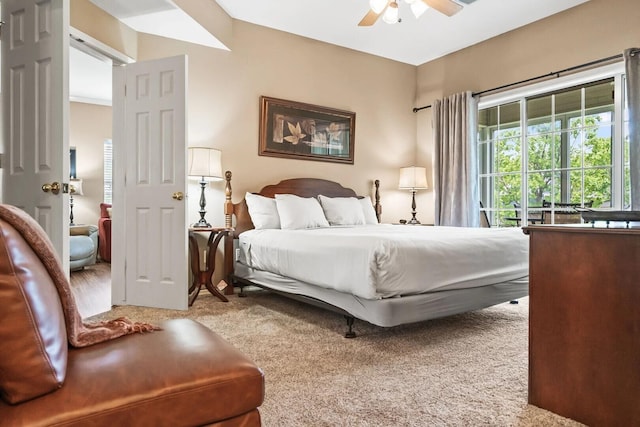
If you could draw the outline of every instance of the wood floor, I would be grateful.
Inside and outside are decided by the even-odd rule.
[[[72,290],[76,299],[76,303],[81,316],[85,318],[111,310],[111,265],[108,263],[101,262],[87,267],[82,270],[76,271],[70,273],[70,279]]]

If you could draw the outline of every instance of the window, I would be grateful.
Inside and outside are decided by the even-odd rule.
[[[112,150],[112,140],[108,139],[104,141],[104,173],[103,177],[104,193],[104,203],[112,203],[113,188],[112,171],[112,161],[113,157]]]
[[[560,214],[568,209],[561,204],[598,207],[617,207],[628,206],[630,198],[629,193],[628,119],[621,120],[623,108],[623,74],[619,72],[610,76],[546,92],[508,98],[493,105],[484,106],[480,100],[478,140],[479,174],[480,196],[492,226],[514,226],[539,221],[555,223],[562,221]]]
[[[70,147],[70,178],[77,178],[76,163],[76,147]]]

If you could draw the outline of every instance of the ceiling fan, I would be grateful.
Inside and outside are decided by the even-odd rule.
[[[360,26],[372,26],[382,15],[384,21],[390,24],[400,22],[398,14],[398,0],[370,0],[370,10],[358,24]],[[409,5],[416,18],[420,17],[426,10],[430,7],[448,16],[452,16],[461,10],[464,7],[452,0],[404,0]],[[460,0],[466,3],[470,3],[476,0]]]

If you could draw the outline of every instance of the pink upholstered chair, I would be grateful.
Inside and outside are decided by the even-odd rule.
[[[100,203],[100,217],[98,221],[98,255],[101,260],[107,262],[111,263],[111,230],[112,226],[111,213],[111,209],[112,205],[107,203]]]

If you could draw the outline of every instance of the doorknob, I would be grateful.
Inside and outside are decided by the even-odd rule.
[[[59,192],[61,187],[59,183],[58,182],[54,182],[50,184],[43,184],[41,188],[45,193],[50,191],[52,194],[56,194],[56,196]]]
[[[185,195],[181,192],[174,192],[172,196],[173,199],[178,200],[183,200],[184,196]]]

